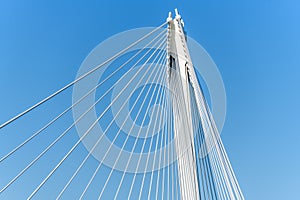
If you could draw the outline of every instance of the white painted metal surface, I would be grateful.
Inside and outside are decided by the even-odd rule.
[[[169,77],[169,88],[174,92],[172,96],[172,102],[174,117],[174,134],[176,150],[178,158],[178,167],[180,183],[181,200],[196,200],[200,199],[199,195],[195,154],[194,140],[192,127],[192,115],[190,101],[188,66],[191,61],[188,51],[185,34],[183,29],[183,25],[181,17],[176,9],[175,11],[176,15],[173,20],[169,12],[168,23],[168,57],[169,61],[168,63],[169,67],[168,71]]]

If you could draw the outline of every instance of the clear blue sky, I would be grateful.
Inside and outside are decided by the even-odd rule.
[[[55,1],[46,2],[36,1],[0,1],[0,8],[0,122],[3,122],[73,80],[82,61],[95,46],[111,35],[133,28],[159,25],[165,21],[168,11],[178,8],[184,19],[187,33],[201,44],[215,61],[223,77],[227,94],[227,116],[222,138],[246,199],[261,200],[298,199],[300,186],[300,85],[300,4],[298,0],[250,1],[165,1],[123,1],[119,0],[99,1]]]

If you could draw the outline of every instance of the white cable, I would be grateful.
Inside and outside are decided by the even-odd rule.
[[[80,198],[81,199],[85,193],[91,183],[100,167],[100,163],[99,165],[95,171],[95,172],[90,180],[88,184],[85,188],[85,189]],[[147,63],[155,53],[157,50],[157,48],[154,53],[153,51],[153,54],[149,57],[145,63]],[[139,82],[141,82],[142,78],[144,77],[147,72],[143,75],[143,76]],[[108,150],[105,155],[104,157],[106,157],[108,152],[110,151]],[[133,90],[129,96],[131,96],[131,95],[134,91]],[[113,141],[110,147],[111,147],[114,142],[115,141]],[[159,45],[160,47],[163,43],[163,42]],[[106,182],[110,179],[108,178]],[[150,68],[147,69],[147,70],[148,71]],[[114,140],[117,138],[116,136]],[[139,84],[138,82],[137,86]],[[122,109],[118,110],[121,111],[121,110]],[[136,74],[135,75],[136,77]],[[116,135],[117,137],[117,134]]]
[[[99,199],[100,199],[103,193],[105,188],[108,183],[108,179],[109,180],[112,173],[112,171],[111,171],[106,182],[105,183],[104,187],[102,189],[98,198]],[[119,188],[123,181],[124,177],[124,173],[123,173],[120,183],[117,190],[119,190]],[[129,134],[126,138],[124,143],[123,144],[122,148],[124,148],[125,144],[126,144],[129,137],[128,138]],[[124,171],[127,171],[127,166],[129,162],[130,158],[127,163]],[[119,153],[116,161],[117,162],[118,162],[120,154]],[[131,131],[133,127],[134,126],[132,126],[129,132],[131,132]],[[137,142],[137,139],[134,144],[134,147]],[[141,109],[137,112],[140,112],[142,107],[139,108]],[[136,116],[135,121],[137,120],[138,114],[137,117]],[[145,97],[143,102],[147,99]],[[159,61],[161,59],[160,57]],[[139,137],[138,135],[137,138]],[[149,89],[148,91],[150,91]]]
[[[17,119],[44,103],[53,97],[57,95],[68,88],[73,85],[87,76],[91,74],[100,68],[113,60],[121,55],[125,52],[139,43],[164,26],[164,25],[168,23],[166,22],[164,23],[136,41],[132,43],[132,44],[120,51],[116,54],[99,65],[85,74],[79,77],[73,81],[57,91],[47,97],[34,105],[16,116],[7,121],[1,125],[0,124],[0,129],[1,129]]]
[[[127,172],[127,169],[129,165],[129,160],[131,159],[131,155],[130,158],[129,158],[125,168],[125,171],[122,173],[122,177],[118,188],[114,199],[118,198],[117,197],[117,195],[120,189],[124,179],[125,173],[126,170]],[[141,129],[140,128],[137,138],[139,138],[140,133]],[[132,149],[134,150],[136,145],[134,145]],[[157,96],[155,102],[157,101],[158,94]],[[156,120],[154,126],[155,127],[156,127]],[[148,126],[147,132],[149,131],[149,127]],[[153,101],[152,100],[152,96],[151,99],[149,102]],[[157,86],[156,84],[155,91],[157,87]],[[143,153],[144,148],[142,147],[143,150],[142,151]],[[139,166],[138,164],[136,169],[138,169],[138,165]],[[163,75],[164,75],[164,73],[160,73]],[[144,121],[145,117],[144,116],[143,121]],[[152,136],[151,140],[151,142],[153,138]],[[149,107],[150,106],[148,106],[147,111]],[[146,142],[144,142],[143,147],[145,143]],[[157,82],[160,83],[160,82],[161,81]],[[143,125],[144,122],[143,122],[142,122]],[[159,94],[160,92],[157,93]],[[150,146],[151,148],[151,143]],[[155,130],[155,128],[153,129]],[[163,79],[163,76],[162,77]],[[141,156],[140,157],[141,159]]]
[[[158,199],[159,190],[158,189],[160,181],[160,177],[162,169],[162,163],[161,165],[162,159],[162,155],[163,151],[161,151],[160,150],[158,163],[157,178],[155,190],[155,199]],[[162,149],[163,145],[163,143],[165,136],[165,129],[161,132],[162,136],[160,142],[160,149]],[[150,189],[148,193],[148,200],[149,200],[151,196],[150,194],[152,183],[150,186]],[[156,163],[153,163],[153,167],[152,170],[154,170],[154,167]],[[156,153],[155,156],[156,158]]]
[[[32,198],[35,194],[42,186],[50,177],[64,161],[74,150],[82,140],[98,122],[108,110],[110,106],[114,103],[114,101],[110,103],[110,104],[102,113],[97,119],[91,126],[80,138],[76,143],[69,151],[64,157],[55,167],[48,175],[40,184],[32,193],[28,198],[28,199]],[[120,94],[124,91],[127,86],[125,86],[122,90],[117,96],[114,100],[117,99]],[[140,71],[142,69],[141,67]],[[134,77],[135,79],[135,76]]]
[[[138,199],[142,198],[141,197],[142,192],[144,184],[144,178],[145,180],[146,171],[143,175],[142,179],[142,183],[140,193]],[[134,176],[134,178],[132,182],[130,187],[129,198],[131,197],[131,193],[134,183],[136,176]],[[141,158],[142,154],[139,158],[137,166],[136,170],[137,169],[138,169],[140,165]],[[150,156],[150,152],[149,153],[149,154],[148,154],[145,166],[149,165],[148,164],[149,158]],[[142,152],[144,151],[145,143],[146,145],[146,140],[145,140],[142,146]],[[152,136],[150,143],[150,147],[152,146],[153,138]],[[154,126],[155,127],[156,127],[156,123],[158,118],[157,116]],[[158,95],[155,101],[156,102],[158,97]],[[160,119],[160,123],[162,120],[163,119]],[[149,126],[148,129],[147,131],[149,131]],[[159,93],[157,94],[160,94],[160,90]],[[166,75],[163,73],[162,73],[162,74]],[[161,128],[157,129],[160,130],[160,129]],[[149,152],[150,150],[149,148]],[[151,103],[151,100],[150,101]]]
[[[39,159],[53,146],[71,129],[78,121],[82,119],[82,117],[86,115],[98,102],[102,100],[103,97],[107,95],[112,88],[108,89],[110,90],[107,90],[105,94],[104,94],[86,111],[70,126],[57,138],[42,152],[31,162],[17,175],[6,185],[0,190],[0,194],[1,193],[5,190],[13,183],[28,169]],[[151,51],[149,50],[138,62]],[[120,80],[119,80],[113,85],[117,84]],[[128,73],[124,74],[125,75]]]
[[[53,119],[43,127],[40,129],[30,137],[23,142],[7,154],[0,159],[0,163],[26,144],[48,127],[55,122],[62,116],[79,103],[86,97],[99,87],[101,85],[115,74],[127,64],[131,61],[139,54],[144,50],[155,40],[163,33],[163,31],[159,34],[146,45],[141,49],[134,55],[130,58],[116,70],[107,77],[93,88],[76,102],[69,107],[60,114]]]
[[[152,166],[151,174],[150,179],[150,188],[149,188],[147,197],[149,200],[150,196],[150,195],[153,183],[152,183],[154,171],[156,160],[154,160]],[[161,140],[162,140],[164,133],[162,128],[161,133],[161,134],[158,133],[156,142],[155,147],[154,159],[155,157],[156,159],[156,155],[158,147],[158,142],[160,141],[159,138],[160,138],[159,135],[163,135],[161,136]],[[165,114],[167,111],[167,107],[165,106],[166,102],[166,100],[165,95],[162,97],[164,97],[163,102],[162,100],[165,110],[164,115],[167,115]],[[160,120],[159,126],[161,126],[161,124],[162,120]],[[166,90],[164,90],[164,94],[166,93]],[[169,122],[167,121],[166,121],[167,123]],[[167,127],[167,124],[166,125]]]
[[[66,189],[71,182],[79,171],[90,155],[93,151],[92,149],[81,164],[77,169],[76,171],[65,186],[58,196],[57,199],[59,199],[62,194]],[[151,51],[151,50],[152,49],[148,50],[148,52],[136,62],[133,66],[134,68],[145,56],[146,55]],[[122,78],[121,78],[113,85],[116,85]],[[97,144],[100,142],[100,137],[99,140],[98,139]],[[129,71],[122,76],[123,77],[129,72]],[[94,145],[93,149],[97,146],[95,145]],[[110,89],[111,90],[113,87],[110,88]],[[155,46],[157,44],[156,42]],[[108,129],[107,127],[106,131]],[[159,39],[158,41],[160,41]]]

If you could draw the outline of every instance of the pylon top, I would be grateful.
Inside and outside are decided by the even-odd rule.
[[[179,13],[177,7],[175,10],[175,19],[181,19],[181,15]]]

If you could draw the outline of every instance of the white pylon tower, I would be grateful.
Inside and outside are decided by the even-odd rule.
[[[187,45],[187,38],[184,29],[184,24],[182,19],[176,8],[174,20],[170,12],[167,19],[168,25],[167,54],[168,64],[167,63],[168,85],[170,92],[173,115],[174,139],[177,158],[178,176],[180,187],[180,195],[182,200],[218,199],[227,200],[244,200],[244,198],[232,168],[223,145],[218,131],[212,115],[209,110],[197,78]],[[203,144],[199,145],[199,131],[201,131]],[[205,165],[201,164],[205,158],[207,162]]]
[[[168,45],[167,49],[168,53],[168,82],[172,95],[172,103],[174,119],[174,137],[176,149],[178,166],[181,200],[200,200],[197,173],[194,142],[194,135],[192,127],[192,112],[190,102],[190,89],[189,67],[192,66],[192,63],[187,46],[185,33],[183,27],[184,25],[181,17],[176,8],[175,11],[176,14],[174,19],[173,19],[170,11],[169,16],[167,19],[168,25]]]

